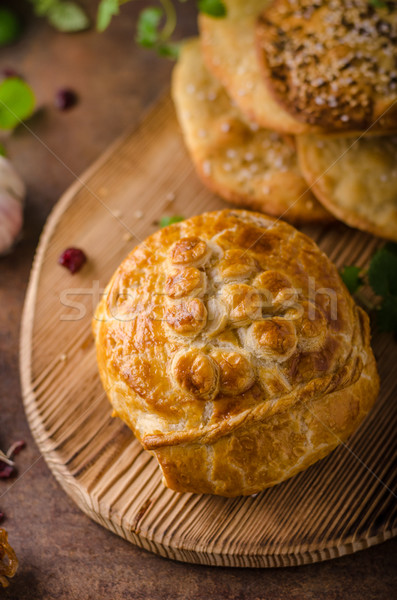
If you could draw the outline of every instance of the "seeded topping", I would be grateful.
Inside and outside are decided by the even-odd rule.
[[[277,0],[259,18],[257,28],[257,39],[267,82],[278,100],[287,108],[289,113],[309,124],[339,130],[366,129],[397,101],[397,3],[388,1],[376,8],[366,0]],[[377,126],[381,128],[397,127],[397,109],[388,112]]]
[[[174,71],[172,91],[183,136],[196,168],[205,185],[227,201],[253,208],[294,221],[321,221],[329,218],[320,204],[316,203],[298,168],[294,140],[284,135],[262,128],[241,114],[217,79],[212,76],[204,64],[198,38],[184,44],[179,61]],[[253,42],[254,26],[252,22],[252,58],[256,59]],[[312,203],[308,212],[306,203],[309,199]],[[259,14],[260,6],[255,12]],[[260,74],[258,65],[258,79]]]

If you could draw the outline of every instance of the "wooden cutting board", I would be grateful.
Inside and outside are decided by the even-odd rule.
[[[223,202],[206,190],[197,178],[185,151],[169,97],[160,102],[138,129],[117,143],[67,191],[54,209],[43,232],[33,266],[22,323],[21,348],[21,375],[26,412],[34,437],[48,465],[63,488],[90,517],[131,542],[166,557],[189,562],[231,566],[264,567],[297,565],[332,558],[382,542],[397,533],[395,496],[396,464],[397,382],[396,378],[397,346],[391,335],[374,334],[374,350],[378,360],[382,384],[381,395],[373,411],[347,444],[301,474],[254,497],[232,499],[176,493],[163,487],[155,460],[145,452],[120,420],[113,418],[97,372],[91,326],[92,314],[101,292],[114,270],[133,246],[157,228],[160,216],[179,214],[186,216],[226,206]],[[339,225],[306,230],[337,265],[366,263],[380,241],[370,236]],[[90,260],[74,277],[56,263],[59,255],[68,245],[84,248]]]

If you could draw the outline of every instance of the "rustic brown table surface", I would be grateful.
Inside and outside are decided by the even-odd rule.
[[[30,434],[22,406],[18,367],[18,344],[20,319],[31,263],[41,230],[49,212],[62,193],[74,181],[74,175],[82,172],[127,128],[138,122],[146,108],[159,97],[169,81],[171,63],[137,47],[133,40],[137,13],[145,3],[137,1],[126,6],[107,32],[101,35],[93,31],[72,35],[56,33],[42,20],[34,19],[23,1],[10,0],[7,4],[19,7],[25,16],[26,28],[20,42],[0,51],[0,68],[14,68],[23,74],[35,89],[42,110],[28,123],[34,135],[21,126],[6,143],[9,154],[29,187],[23,238],[13,253],[0,261],[0,448],[5,449],[16,439],[26,439],[27,447],[18,457],[19,479],[7,482],[0,480],[0,509],[6,513],[5,525],[20,561],[19,571],[4,596],[16,600],[55,599],[166,599],[212,600],[216,598],[239,599],[384,599],[393,597],[397,582],[395,563],[397,539],[350,556],[318,564],[294,568],[262,570],[217,568],[177,563],[158,557],[131,545],[88,519],[61,490],[40,455]],[[53,106],[54,93],[61,87],[71,87],[79,93],[79,105],[68,112],[59,112]],[[188,35],[195,31],[195,2],[180,5],[179,34]],[[93,17],[98,0],[82,2]]]

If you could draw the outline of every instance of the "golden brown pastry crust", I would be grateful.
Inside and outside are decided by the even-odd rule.
[[[258,21],[256,36],[266,84],[276,100],[290,115],[304,123],[331,131],[366,131],[370,126],[373,130],[388,132],[397,128],[397,6],[395,2],[384,2],[381,7],[375,7],[367,0],[324,0],[317,2],[310,0],[275,0],[263,12]]]
[[[179,60],[174,70],[172,84],[173,98],[185,141],[197,171],[206,186],[229,202],[282,217],[293,223],[330,222],[333,218],[313,196],[298,168],[294,140],[255,126],[244,118],[232,103],[222,87],[211,75],[203,64],[198,38],[185,43],[181,50]]]
[[[385,137],[345,138],[329,138],[317,136],[299,136],[297,144],[300,167],[308,183],[315,194],[328,210],[345,223],[384,238],[397,241],[397,135]]]
[[[0,528],[0,586],[4,588],[8,587],[9,583],[8,578],[14,577],[18,567],[18,560],[14,551],[10,545],[8,541],[8,534],[4,529]]]
[[[203,214],[160,230],[132,251],[115,273],[96,312],[94,323],[99,371],[115,413],[128,424],[146,449],[152,452],[161,466],[165,484],[175,490],[231,496],[252,494],[286,479],[324,456],[352,433],[372,406],[378,391],[378,380],[375,362],[370,346],[368,316],[355,305],[339,277],[337,270],[311,240],[288,225],[257,213],[230,210]],[[192,301],[192,295],[174,300],[164,291],[169,272],[173,269],[176,256],[182,271],[194,264],[205,276],[207,283],[206,293],[197,299],[205,308],[193,314],[194,327],[177,328],[166,316],[181,311],[181,322],[189,321],[180,303]],[[230,260],[234,256],[236,278],[234,282]],[[228,265],[227,278],[223,278],[224,264]]]
[[[223,0],[227,10],[226,17],[218,19],[200,13],[199,20],[200,38],[204,61],[210,72],[219,80],[242,113],[249,119],[255,122],[261,127],[288,134],[298,134],[317,131],[317,129],[301,122],[286,111],[275,99],[264,83],[255,45],[255,25],[257,17],[265,7],[269,4],[269,0]]]

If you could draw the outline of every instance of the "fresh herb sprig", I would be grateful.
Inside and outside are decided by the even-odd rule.
[[[179,50],[179,44],[171,40],[177,23],[175,4],[172,0],[159,0],[159,6],[149,6],[141,11],[138,19],[136,37],[137,43],[143,47],[155,50],[159,55],[171,58],[177,58]],[[113,17],[119,14],[121,6],[133,0],[101,0],[98,8],[97,19],[97,29],[103,32],[109,25]],[[215,18],[220,18],[226,16],[226,8],[222,0],[197,0],[196,3],[199,11]],[[179,2],[183,2],[187,0],[179,0]]]
[[[377,324],[380,330],[397,333],[397,243],[388,242],[373,255],[368,270],[363,270],[356,266],[345,266],[340,273],[342,278],[350,293],[354,294],[358,292],[362,286],[368,283],[379,300],[374,309]]]
[[[385,0],[368,0],[370,5],[374,6],[376,8],[387,8],[387,5]]]
[[[67,0],[29,0],[33,7],[34,12],[38,16],[45,17],[52,26],[59,31],[64,32],[76,32],[86,30],[90,25],[90,21],[84,10],[75,2]]]
[[[137,28],[136,42],[145,47],[154,49],[161,55],[175,58],[178,52],[178,44],[169,41],[176,24],[175,9],[173,0],[159,0],[163,7],[155,7],[151,6],[141,11]],[[80,5],[70,0],[29,0],[36,15],[46,17],[51,25],[58,30],[64,32],[75,32],[87,29],[90,25],[90,20]],[[97,31],[104,31],[109,25],[113,17],[119,14],[121,6],[133,0],[100,0],[97,15]],[[222,0],[196,0],[197,7],[200,12],[216,18],[224,17],[227,13],[225,5]],[[386,0],[368,0],[369,4],[377,8],[387,8]],[[161,22],[165,19],[165,25],[161,28]],[[179,2],[186,2],[186,0],[179,0]]]
[[[17,14],[12,10],[8,8],[0,6],[0,47],[5,46],[14,42],[20,37],[22,30],[22,25],[20,20]]]
[[[172,216],[162,216],[159,222],[160,227],[163,228],[173,224],[176,223],[180,222],[184,220],[184,217],[179,215],[176,215]]]
[[[22,121],[27,119],[33,114],[35,107],[35,97],[32,88],[21,78],[17,76],[4,78],[0,85],[0,130],[12,130]]]

